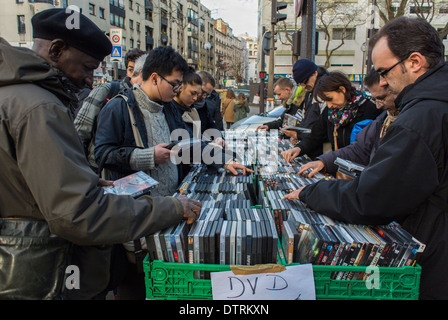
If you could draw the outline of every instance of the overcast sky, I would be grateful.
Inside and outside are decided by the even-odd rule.
[[[246,33],[246,32],[251,36],[256,37],[257,35],[258,0],[200,0],[201,3],[211,10],[211,14],[212,18],[222,18],[232,29],[235,36]]]

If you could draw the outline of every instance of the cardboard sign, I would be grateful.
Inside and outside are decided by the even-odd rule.
[[[288,266],[285,271],[268,273],[248,274],[236,274],[232,271],[218,272],[211,273],[212,290],[213,300],[316,300],[313,271],[311,263],[302,265]]]

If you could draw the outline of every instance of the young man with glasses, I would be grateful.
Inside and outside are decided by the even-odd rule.
[[[171,46],[160,46],[149,52],[142,70],[143,83],[139,86],[134,86],[132,90],[111,100],[101,111],[98,117],[98,123],[95,150],[96,163],[108,170],[112,181],[138,171],[143,171],[159,182],[159,186],[151,191],[151,196],[171,196],[176,192],[183,176],[183,166],[171,160],[171,156],[176,151],[166,148],[171,141],[171,131],[178,129],[184,129],[188,132],[179,112],[175,113],[169,104],[179,92],[182,85],[183,77],[189,70],[187,63]],[[126,271],[118,289],[117,299],[145,299],[145,292],[144,273],[137,270],[136,264],[130,261],[125,264]],[[226,166],[230,171],[237,169],[244,169],[241,165],[233,163]],[[125,244],[126,250],[132,252],[132,246]],[[134,118],[131,122],[131,114]],[[133,127],[137,129],[135,133]]]
[[[95,159],[99,167],[106,169],[110,180],[114,180],[138,171],[144,171],[160,183],[151,193],[152,196],[170,196],[175,193],[179,182],[178,166],[170,161],[171,150],[164,148],[169,144],[171,132],[164,115],[164,104],[169,103],[180,89],[184,72],[188,70],[187,62],[170,47],[158,47],[149,52],[142,70],[142,84],[133,88],[109,101],[99,112],[95,146]],[[132,256],[133,247],[131,243],[125,243],[124,247],[126,251],[116,249],[121,255],[120,265],[124,267],[117,290],[117,299],[145,299],[144,274],[138,269],[136,264],[125,257]],[[133,125],[136,129],[141,140],[134,134]]]
[[[322,181],[306,187],[299,192],[297,196],[314,210],[338,220],[362,224],[386,224],[396,220],[417,239],[426,245],[425,251],[418,257],[417,262],[422,268],[420,287],[420,299],[448,299],[448,219],[448,143],[448,66],[444,61],[444,46],[438,33],[427,21],[417,18],[401,17],[388,22],[378,33],[373,42],[372,60],[375,68],[381,75],[380,85],[390,90],[396,97],[395,102],[400,113],[396,120],[389,127],[370,163],[357,179],[350,181]]]

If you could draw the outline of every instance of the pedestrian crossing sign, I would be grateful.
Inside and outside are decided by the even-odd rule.
[[[121,46],[113,46],[112,52],[111,55],[112,58],[121,58],[122,56],[122,50]]]

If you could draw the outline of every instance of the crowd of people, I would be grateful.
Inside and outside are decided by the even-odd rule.
[[[0,161],[4,168],[0,174],[0,257],[1,265],[0,299],[103,299],[112,289],[119,299],[145,299],[145,284],[141,263],[146,247],[144,237],[186,219],[190,224],[200,216],[201,204],[184,196],[172,197],[192,162],[178,163],[171,161],[176,150],[166,148],[172,141],[172,131],[181,130],[193,141],[200,140],[199,149],[219,161],[207,164],[210,170],[227,170],[234,174],[253,172],[236,161],[235,155],[226,151],[222,128],[246,117],[249,112],[247,97],[229,90],[222,102],[215,88],[215,81],[210,73],[191,69],[180,54],[168,46],[157,47],[149,52],[133,49],[125,56],[126,76],[123,80],[98,85],[80,99],[80,90],[93,85],[93,72],[112,49],[110,41],[96,25],[81,13],[80,29],[67,29],[64,24],[68,16],[64,9],[51,9],[37,13],[32,19],[34,45],[32,49],[13,47],[0,37]],[[435,29],[426,20],[403,17],[390,21],[380,30],[371,43],[374,68],[365,76],[364,83],[369,93],[357,90],[343,73],[327,70],[306,59],[299,59],[293,66],[293,81],[284,77],[274,83],[274,91],[285,107],[285,112],[279,119],[264,124],[256,130],[280,130],[295,146],[281,154],[287,162],[306,154],[314,160],[301,168],[299,174],[307,173],[311,177],[318,172],[338,173],[334,161],[338,157],[364,165],[366,169],[356,178],[323,180],[290,193],[284,198],[301,200],[314,210],[337,220],[361,224],[385,224],[395,220],[427,246],[418,262],[422,267],[420,294],[421,299],[448,299],[448,278],[444,272],[448,264],[448,236],[446,219],[448,212],[448,177],[447,156],[448,96],[444,91],[448,81],[448,67],[444,60],[443,44]],[[147,195],[136,198],[104,194],[102,187],[136,171],[144,171],[159,182],[159,187]],[[78,290],[68,290],[65,285],[65,270],[68,265],[76,265],[82,274]],[[38,269],[27,272],[30,264]],[[332,150],[323,149],[327,141]]]

